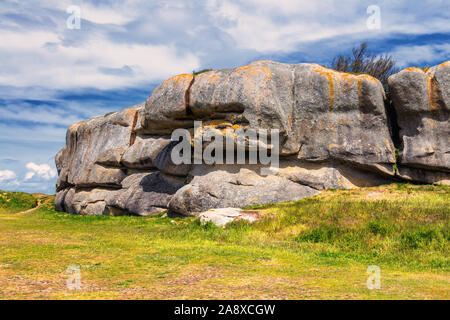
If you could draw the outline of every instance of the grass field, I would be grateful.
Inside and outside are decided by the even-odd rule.
[[[165,217],[136,217],[78,216],[54,212],[52,197],[0,192],[0,299],[450,299],[450,187],[394,185],[352,190],[331,190],[311,198],[289,203],[256,207],[265,217],[253,225],[238,221],[223,230],[210,224],[202,225],[194,218],[176,219]],[[368,265],[380,266],[381,273],[381,289],[369,290],[366,285]],[[81,290],[68,290],[66,283],[68,266],[78,266],[81,271]],[[30,212],[24,212],[40,203],[42,207]]]

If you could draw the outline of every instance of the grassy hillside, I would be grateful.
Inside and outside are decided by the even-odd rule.
[[[27,210],[36,206],[37,204],[38,197],[30,194],[18,192],[10,192],[0,191],[0,213],[14,213]]]
[[[195,219],[175,219],[164,217],[144,218],[140,217],[78,216],[54,212],[51,200],[35,211],[24,214],[7,213],[8,205],[0,201],[0,298],[91,299],[104,298],[139,299],[330,299],[385,298],[449,299],[450,275],[450,187],[404,185],[400,184],[366,189],[328,191],[314,197],[296,202],[256,207],[266,217],[252,226],[241,221],[222,229],[210,224],[202,225]],[[66,287],[67,267],[77,265],[81,270],[82,291],[69,291]],[[381,270],[381,290],[369,290],[366,285],[368,265],[378,265]],[[23,194],[27,202],[26,208],[33,201]]]

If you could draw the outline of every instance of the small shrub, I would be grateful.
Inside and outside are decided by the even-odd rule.
[[[352,48],[352,55],[345,56],[343,55],[336,56],[332,61],[331,68],[338,71],[356,74],[368,74],[378,79],[383,85],[385,91],[388,91],[388,86],[387,81],[390,76],[398,72],[399,70],[396,66],[395,60],[389,55],[379,55],[371,53],[367,51],[367,43],[362,43],[359,48]]]
[[[213,69],[203,69],[199,71],[195,71],[195,69],[192,73],[192,75],[193,75],[195,76],[200,74],[203,73],[211,71],[213,71]]]

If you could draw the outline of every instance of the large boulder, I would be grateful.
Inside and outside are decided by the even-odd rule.
[[[145,104],[145,110],[141,121],[142,125],[140,128],[141,132],[145,132],[151,134],[170,134],[175,128],[188,128],[193,126],[193,122],[190,114],[189,105],[189,90],[192,84],[194,77],[189,74],[181,74],[164,81],[161,85],[156,88],[148,99]]]
[[[79,189],[72,187],[64,190],[60,190],[57,194],[55,201],[56,210],[75,214],[88,215],[102,215],[107,213],[106,206],[106,198],[112,195],[115,191],[110,189],[100,188],[93,188]]]
[[[348,189],[360,187],[370,187],[393,182],[389,176],[381,175],[377,173],[360,168],[346,165],[342,163],[324,162],[319,163],[294,160],[281,160],[279,169],[277,175],[299,184],[309,186],[317,190],[338,189]]]
[[[57,210],[80,214],[121,214],[152,215],[168,209],[170,213],[191,216],[215,208],[233,208],[300,199],[330,188],[349,188],[379,185],[400,178],[414,181],[448,184],[449,163],[448,126],[449,87],[449,64],[445,63],[426,72],[416,69],[407,69],[389,79],[397,119],[388,117],[385,107],[385,93],[379,81],[367,75],[355,75],[333,71],[316,64],[285,64],[266,61],[259,61],[240,68],[204,72],[196,76],[185,74],[170,78],[155,89],[146,102],[117,112],[78,123],[67,130],[66,146],[55,156],[58,173],[56,205]],[[257,131],[278,129],[280,136],[280,147],[275,149],[273,141],[250,137],[243,142],[247,157],[245,164],[175,164],[170,155],[179,142],[171,140],[172,131],[186,128],[191,138],[189,149],[200,139],[200,151],[211,150],[211,143],[201,139],[215,133],[232,142],[232,149],[238,148],[238,131],[252,129]],[[269,148],[271,154],[280,158],[278,170],[270,170],[261,164],[249,164],[248,153],[251,145]],[[394,171],[396,157],[391,133],[397,134],[390,124],[398,120],[401,141],[398,171]],[[198,155],[193,151],[191,161]],[[196,121],[204,121],[199,128]]]
[[[296,200],[317,194],[322,190],[331,189],[348,189],[358,187],[369,187],[391,182],[389,178],[372,172],[337,164],[330,163],[326,164],[301,162],[295,159],[290,160],[281,160],[279,169],[268,175],[261,175],[261,165],[195,165],[189,174],[188,179],[190,183],[179,189],[172,198],[169,204],[169,208],[173,213],[198,216],[200,212],[213,208],[240,207]]]
[[[116,191],[116,193],[106,198],[106,204],[109,214],[115,214],[119,213],[128,214],[133,214],[142,216],[146,216],[156,214],[167,209],[172,196],[176,191],[184,185],[184,180],[176,177],[165,175],[157,171],[132,174],[123,180],[121,190]]]
[[[260,204],[274,203],[300,199],[304,197],[311,196],[319,193],[316,189],[290,181],[290,180],[275,175],[261,176],[255,171],[248,168],[231,165],[219,166],[206,166],[200,165],[195,167],[191,173],[193,177],[192,181],[187,185],[178,190],[169,203],[169,207],[171,211],[185,216],[196,215],[201,212],[212,208],[243,207]]]
[[[96,117],[89,120],[80,122],[69,127],[66,136],[66,146],[56,155],[56,165],[59,175],[57,183],[57,191],[65,188],[69,186],[74,186],[87,188],[99,186],[119,188],[122,180],[127,176],[123,169],[117,167],[120,156],[120,152],[124,152],[134,141],[134,127],[138,120],[143,105],[137,105],[112,114]]]
[[[171,197],[178,189],[184,185],[184,178],[177,177],[189,171],[189,166],[175,166],[167,155],[173,146],[170,137],[152,137],[138,134],[136,129],[143,112],[143,103],[117,112],[78,123],[70,127],[67,132],[66,145],[57,155],[55,160],[59,175],[57,183],[57,195],[55,201],[56,210],[85,215],[117,214],[152,215],[167,209]]]
[[[393,105],[396,111],[401,143],[399,162],[399,173],[402,178],[418,182],[448,184],[450,177],[450,125],[449,121],[450,109],[450,62],[446,62],[425,71],[418,68],[408,68],[394,75],[389,78],[389,85],[391,92]]]
[[[296,155],[303,160],[317,162],[331,160],[345,161],[351,165],[360,166],[389,175],[394,175],[395,151],[389,131],[384,102],[384,89],[379,81],[367,75],[353,75],[334,71],[315,64],[299,64],[295,65],[262,61],[238,68],[206,72],[192,78],[182,75],[172,78],[160,85],[146,102],[142,126],[147,133],[159,133],[164,125],[166,134],[175,128],[193,128],[193,120],[222,120],[243,128],[266,129],[279,129],[281,136],[281,155]]]
[[[121,163],[125,166],[129,168],[142,169],[150,169],[155,167],[154,162],[158,154],[171,142],[170,137],[159,137],[155,138],[151,136],[137,136],[134,144],[127,149],[123,154],[121,158]]]

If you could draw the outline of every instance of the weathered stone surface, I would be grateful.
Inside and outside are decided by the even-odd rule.
[[[184,75],[170,79],[157,88],[146,102],[145,111],[147,122],[142,123],[154,132],[159,132],[162,126],[170,130],[181,127],[188,128],[193,126],[193,120],[217,120],[228,121],[233,125],[243,128],[266,129],[279,129],[282,138],[281,155],[297,154],[300,159],[308,161],[320,161],[335,160],[344,161],[389,175],[394,175],[393,165],[395,161],[394,148],[389,132],[384,103],[384,91],[379,81],[367,75],[354,75],[332,71],[315,64],[303,64],[293,65],[265,61],[261,61],[239,68],[205,72],[192,79]],[[158,126],[148,119],[154,119]]]
[[[63,191],[59,192],[56,210],[63,211],[75,214],[88,215],[100,215],[105,214],[106,205],[105,200],[108,196],[112,196],[116,191],[114,190],[101,188],[87,189],[81,189],[71,188]]]
[[[195,215],[213,208],[233,208],[251,205],[294,200],[313,195],[324,189],[372,186],[392,182],[393,178],[429,183],[449,184],[449,156],[449,62],[432,68],[426,73],[418,69],[408,69],[390,78],[392,98],[398,119],[392,118],[388,121],[384,103],[384,91],[379,81],[367,75],[354,75],[332,71],[316,64],[284,64],[267,61],[261,61],[239,68],[206,72],[196,76],[186,74],[173,77],[157,87],[145,103],[109,115],[101,116],[73,125],[68,129],[65,147],[55,157],[58,173],[56,205],[57,210],[80,214],[121,214],[152,215],[168,208],[174,214]],[[176,142],[171,142],[170,135],[177,128],[189,129],[193,141],[219,131],[223,138],[232,139],[233,148],[237,146],[235,129],[278,129],[280,133],[280,169],[266,176],[261,175],[261,165],[175,165],[170,158]],[[398,121],[401,141],[399,171],[394,174],[395,151],[390,132],[389,123]],[[265,145],[277,155],[272,143],[260,139],[254,142],[260,147]],[[194,131],[195,120],[203,120],[203,127]],[[219,214],[221,222],[236,216]],[[202,148],[209,148],[210,142],[203,141]],[[247,150],[252,139],[247,139],[244,146]],[[203,219],[215,219],[210,213]]]
[[[193,126],[193,122],[190,118],[190,112],[188,107],[189,103],[189,89],[193,80],[193,76],[189,74],[181,74],[164,81],[161,85],[156,88],[148,99],[145,104],[145,111],[141,121],[141,131],[150,134],[170,134],[175,128],[188,128]]]
[[[437,171],[450,172],[450,125],[449,121],[450,109],[450,62],[448,61],[440,65],[431,68],[426,72],[417,68],[408,68],[389,78],[389,85],[392,92],[392,101],[397,113],[398,124],[400,128],[401,147],[400,152],[400,165],[406,167]],[[434,180],[434,178],[419,177],[421,174],[409,174],[413,171],[404,168],[402,172],[410,172],[402,175],[425,182]],[[444,179],[449,179],[449,175]]]
[[[123,165],[129,168],[146,169],[150,169],[155,167],[154,163],[153,163],[158,154],[171,142],[170,137],[162,137],[158,138],[141,136],[137,136],[135,143],[126,150],[122,157],[121,161]]]
[[[164,173],[176,176],[185,176],[190,172],[191,165],[187,164],[183,164],[175,165],[172,160],[171,155],[173,149],[179,142],[170,142],[165,148],[160,151],[154,161],[155,167]]]
[[[423,183],[429,184],[450,185],[450,174],[447,172],[438,171],[421,169],[403,166],[399,166],[398,176],[407,181]]]
[[[125,177],[125,173],[120,168],[111,168],[98,164],[98,161],[108,164],[114,163],[114,150],[123,150],[129,147],[134,137],[134,126],[142,109],[142,105],[137,105],[109,115],[96,117],[86,121],[81,122],[69,127],[66,137],[66,145],[58,154],[56,158],[56,164],[59,174],[59,178],[57,184],[57,190],[68,186],[87,187],[103,186],[112,187],[120,187],[120,183]]]
[[[176,192],[169,204],[169,209],[173,212],[184,215],[194,215],[205,210],[214,208],[235,207],[244,207],[252,205],[281,202],[300,199],[304,197],[315,195],[319,192],[313,188],[295,183],[287,179],[272,175],[264,177],[259,175],[258,173],[247,168],[232,165],[214,166],[207,166],[200,165],[195,166],[191,174],[194,178],[189,184],[183,187]]]
[[[124,212],[137,215],[146,216],[159,213],[167,208],[170,200],[172,196],[178,189],[184,185],[184,180],[166,175],[156,171],[152,172],[140,173],[131,175],[122,181],[122,189],[117,192],[106,199],[107,208],[114,214],[114,212]]]
[[[86,189],[69,188],[58,192],[55,202],[55,207],[57,211],[65,211],[71,213],[85,215],[137,215],[146,216],[159,213],[167,209],[171,197],[178,189],[184,185],[184,181],[179,178],[168,176],[155,171],[144,172],[131,174],[123,180],[121,189],[90,188]]]
[[[152,137],[138,136],[134,145],[128,148],[122,158],[121,162],[126,168],[147,169],[155,168],[161,171],[161,172],[177,176],[186,176],[190,169],[190,165],[175,165],[171,159],[171,154],[173,147],[179,142],[172,142],[170,137],[164,137],[156,138]]]
[[[220,227],[225,227],[229,223],[240,220],[244,220],[252,223],[256,221],[261,218],[261,215],[256,211],[243,210],[238,208],[220,208],[216,209],[212,209],[205,212],[200,213],[198,216],[201,222],[204,223],[211,222]]]
[[[198,119],[206,118],[211,119],[219,119],[223,118],[232,120],[233,124],[249,124],[251,128],[278,129],[284,134],[290,131],[289,119],[292,114],[293,106],[293,94],[292,90],[294,66],[290,65],[271,62],[258,62],[239,68],[207,72],[196,76],[190,91],[190,105],[193,115]]]
[[[63,189],[56,193],[55,202],[55,210],[59,212],[63,212],[67,211],[65,205],[65,198],[67,194],[70,189]]]
[[[291,149],[298,150],[298,158],[307,161],[318,161],[337,160],[390,175],[394,174],[393,165],[395,161],[395,150],[389,132],[383,98],[384,92],[381,84],[378,80],[366,75],[352,75],[333,71],[314,64],[301,64],[296,66],[294,90],[295,94],[295,106],[293,114],[293,128],[289,145]]]
[[[57,183],[57,197],[55,201],[56,210],[85,215],[113,214],[125,214],[150,215],[166,209],[172,194],[184,184],[184,178],[171,177],[155,171],[140,172],[139,169],[159,169],[170,174],[181,175],[188,172],[189,168],[181,166],[175,167],[166,153],[172,150],[170,137],[149,137],[136,134],[135,128],[143,109],[141,104],[109,115],[96,117],[92,119],[78,123],[68,129],[66,146],[58,153],[55,159],[59,175]]]
[[[277,175],[297,183],[309,186],[317,190],[336,189],[348,189],[358,187],[370,187],[393,182],[392,178],[369,171],[337,163],[313,163],[303,162],[296,160],[282,160]]]
[[[104,150],[99,156],[96,162],[96,163],[104,166],[113,167],[120,167],[121,165],[121,160],[123,155],[125,151],[125,147],[113,147],[115,148]]]

